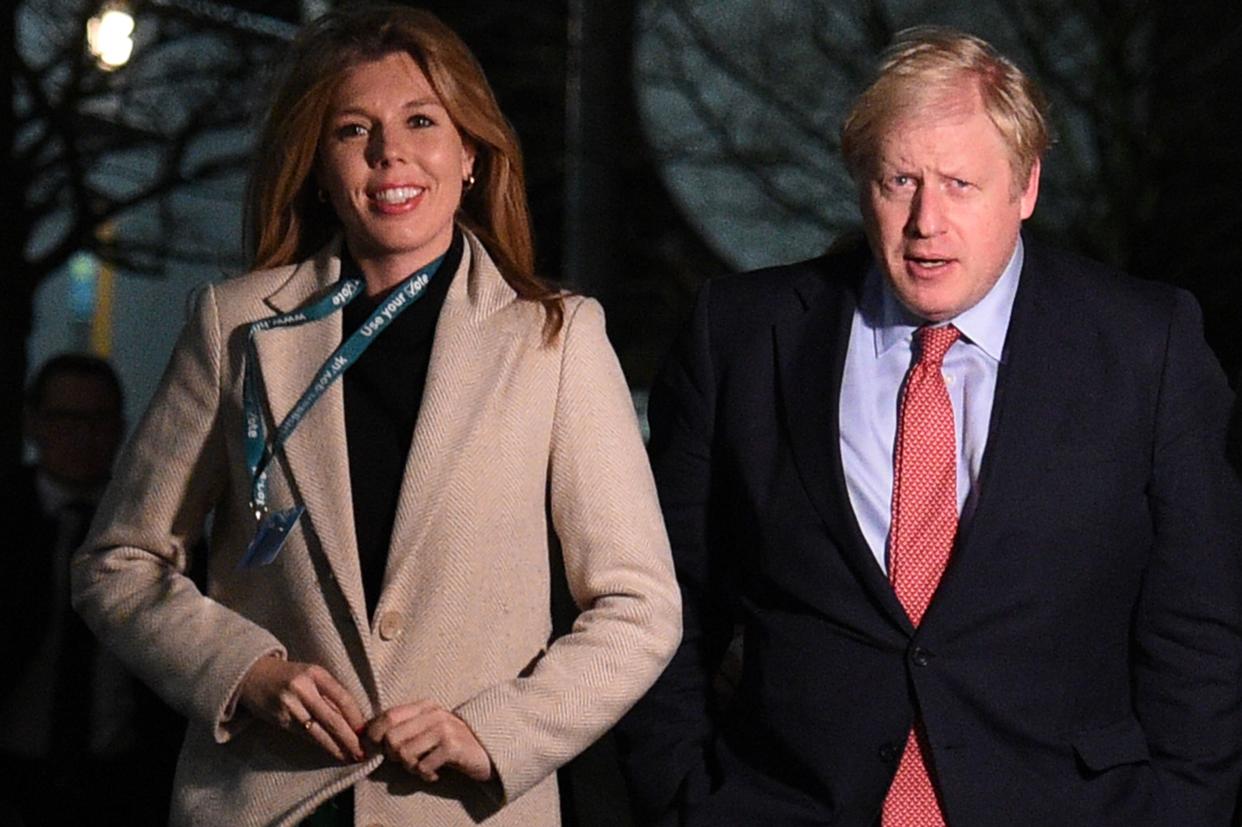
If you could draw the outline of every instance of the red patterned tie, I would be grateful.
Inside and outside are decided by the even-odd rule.
[[[889,565],[889,575],[895,591],[913,624],[918,627],[945,570],[957,529],[956,446],[953,410],[941,369],[944,355],[961,334],[954,326],[920,328],[916,333],[920,352],[919,360],[910,371],[901,405],[896,441]],[[918,722],[908,735],[906,746],[883,807],[882,827],[942,827],[945,822],[923,754],[927,745]]]

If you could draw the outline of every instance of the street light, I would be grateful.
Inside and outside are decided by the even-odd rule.
[[[135,28],[134,18],[124,3],[109,3],[102,8],[99,13],[87,22],[87,42],[91,53],[96,59],[100,67],[106,71],[116,70],[127,63],[132,53],[133,45],[132,35]]]
[[[87,21],[86,36],[88,49],[102,70],[113,71],[125,65],[131,57],[134,45],[132,37],[136,23],[125,0],[112,0],[103,5],[97,14]],[[89,317],[88,337],[90,351],[104,357],[110,356],[112,333],[112,307],[116,276],[113,266],[107,260],[95,259],[91,282],[94,289],[88,293],[94,308]],[[97,244],[106,247],[111,243],[114,233],[113,221],[105,218],[95,230]],[[77,263],[73,277],[78,288],[87,283],[88,273],[84,258]]]

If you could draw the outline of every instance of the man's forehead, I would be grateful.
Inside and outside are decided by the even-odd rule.
[[[927,101],[924,106],[893,118],[878,130],[872,157],[875,164],[884,166],[917,160],[924,162],[937,158],[956,166],[976,167],[987,164],[999,157],[1010,167],[1016,161],[1012,149],[1004,134],[986,110],[980,97],[967,95],[954,97],[945,96]],[[990,152],[993,145],[997,153]],[[981,152],[980,146],[988,149]]]
[[[986,112],[977,83],[963,80],[957,84],[912,97],[901,106],[895,108],[894,112],[880,128],[878,138],[882,142],[916,130],[963,124],[979,114]]]

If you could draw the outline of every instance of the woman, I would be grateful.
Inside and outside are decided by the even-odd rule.
[[[74,602],[98,634],[191,720],[174,790],[174,824],[294,824],[345,803],[338,824],[559,824],[554,770],[602,734],[655,679],[678,641],[680,613],[664,530],[626,389],[595,302],[555,293],[532,275],[532,247],[517,143],[467,47],[432,16],[402,7],[355,7],[324,15],[295,42],[264,131],[246,213],[258,271],[205,289],[151,406],[123,458],[90,540],[74,562]],[[571,632],[549,644],[551,566],[560,566],[581,612]],[[186,551],[207,514],[213,513],[206,596],[185,575]]]

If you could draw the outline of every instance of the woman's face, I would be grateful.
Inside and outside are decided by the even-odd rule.
[[[349,249],[366,271],[369,263],[407,274],[443,253],[451,243],[453,218],[460,201],[463,182],[471,173],[474,153],[464,142],[418,64],[404,51],[349,68],[332,99],[319,146],[317,179],[342,223]]]

